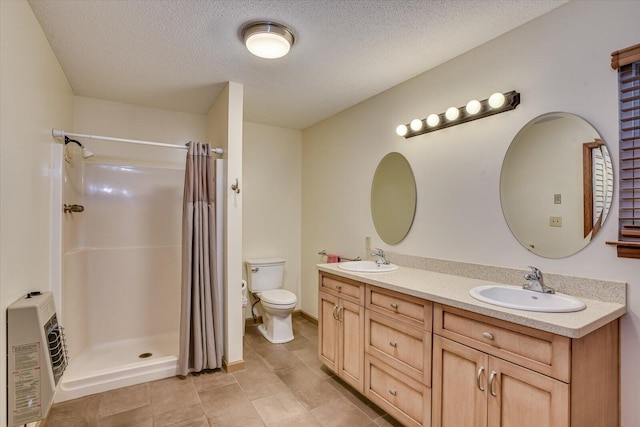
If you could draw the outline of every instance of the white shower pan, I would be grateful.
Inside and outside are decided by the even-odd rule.
[[[136,384],[175,376],[177,372],[177,359],[179,338],[177,334],[168,334],[116,342],[93,347],[84,351],[69,365],[56,392],[55,402],[61,402]]]

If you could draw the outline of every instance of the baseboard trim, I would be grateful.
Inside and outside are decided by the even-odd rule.
[[[227,360],[223,359],[223,366],[224,370],[228,373],[232,373],[244,370],[245,368],[245,361],[243,360],[238,361],[230,363]]]
[[[300,313],[299,315],[317,326],[318,324],[318,319],[303,311],[298,312]]]
[[[249,326],[253,326],[264,323],[262,321],[262,316],[257,316],[255,320],[253,317],[246,318],[245,321],[245,327]]]
[[[318,324],[318,319],[307,313],[301,310],[294,310],[292,313],[292,317],[302,317],[309,321],[313,323],[317,326]],[[245,319],[245,327],[258,325],[263,323],[262,316],[257,316],[256,318],[250,317]]]

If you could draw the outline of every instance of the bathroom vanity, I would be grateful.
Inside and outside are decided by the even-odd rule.
[[[613,427],[619,425],[620,377],[619,327],[618,320],[626,311],[625,304],[581,298],[588,305],[585,310],[572,313],[539,313],[501,308],[475,300],[468,295],[470,289],[487,281],[403,267],[391,273],[357,273],[341,271],[333,264],[320,264],[319,269],[319,357],[321,362],[358,391],[406,426],[534,426],[573,427],[586,426]]]

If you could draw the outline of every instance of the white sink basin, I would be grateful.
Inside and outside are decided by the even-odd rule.
[[[477,286],[469,291],[470,295],[476,299],[491,304],[508,308],[530,311],[545,312],[569,312],[580,311],[586,307],[585,303],[575,298],[561,294],[548,294],[524,289],[511,286],[491,285]]]
[[[368,273],[387,272],[397,270],[399,266],[392,264],[378,264],[374,261],[349,261],[349,262],[338,263],[338,268],[347,271]]]

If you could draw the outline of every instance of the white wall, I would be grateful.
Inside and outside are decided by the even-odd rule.
[[[73,109],[73,94],[66,78],[27,2],[23,1],[1,1],[0,6],[0,194],[0,320],[0,354],[6,355],[6,307],[31,290],[49,290],[52,266],[50,261],[51,185],[53,179],[60,179],[50,175],[53,140],[51,136],[51,128],[71,126]],[[0,365],[0,424],[6,420],[6,362]]]
[[[153,141],[182,146],[192,140],[204,141],[206,136],[206,115],[188,113],[115,102],[86,97],[75,96],[73,129],[63,129],[72,132],[129,139]],[[138,160],[142,163],[150,163],[157,165],[164,163],[177,164],[184,166],[186,151],[170,148],[154,147],[109,141],[77,138],[100,158],[110,157],[115,159]]]
[[[300,308],[301,300],[300,277],[301,238],[302,180],[301,160],[302,152],[302,131],[245,122],[244,127],[243,156],[244,197],[243,208],[243,259],[279,257],[286,259],[285,269],[284,288],[296,293],[298,301],[296,310]],[[251,317],[251,303],[245,313],[245,317]],[[245,270],[242,276],[247,277]]]
[[[243,356],[243,344],[242,333],[243,321],[241,293],[242,267],[242,226],[243,176],[242,154],[243,146],[243,85],[233,82],[229,82],[207,113],[207,139],[216,146],[224,148],[223,158],[225,170],[224,196],[226,201],[224,223],[224,285],[225,289],[224,302],[225,329],[224,336],[225,340],[224,359],[230,369],[235,370],[231,365],[242,362]],[[234,185],[237,179],[240,190],[239,194],[231,190],[229,186]]]
[[[499,194],[499,182],[502,160],[511,141],[521,127],[534,117],[552,111],[567,111],[583,117],[599,131],[617,161],[617,73],[610,68],[610,53],[637,43],[640,2],[616,1],[573,1],[501,37],[314,126],[303,131],[303,205],[302,310],[317,314],[317,272],[314,265],[322,260],[316,253],[321,249],[346,255],[364,255],[364,238],[371,235],[373,245],[397,253],[518,268],[534,265],[547,272],[628,282],[628,313],[622,318],[622,393],[623,427],[632,426],[640,417],[637,401],[640,391],[640,333],[640,264],[637,260],[617,259],[615,248],[604,244],[605,240],[617,239],[616,215],[611,215],[593,242],[584,250],[565,259],[547,259],[531,254],[513,238],[502,215]],[[377,162],[391,150],[406,155],[416,177],[418,196],[415,224],[405,240],[394,246],[385,245],[376,235],[369,212],[370,185]],[[432,112],[441,113],[451,105],[461,106],[471,99],[484,99],[494,92],[516,90],[522,94],[522,103],[516,110],[406,140],[394,134],[395,126]],[[617,198],[611,211],[617,211]]]

